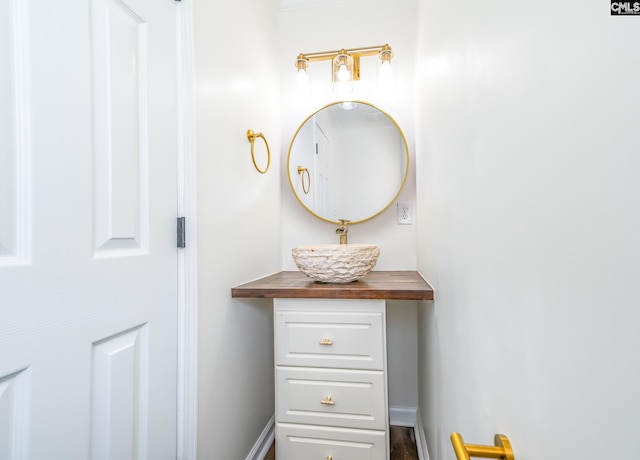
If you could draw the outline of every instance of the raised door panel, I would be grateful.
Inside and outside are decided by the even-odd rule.
[[[26,458],[27,454],[27,434],[26,429],[28,420],[27,419],[28,386],[29,374],[29,370],[23,370],[4,377],[0,377],[0,458],[7,460],[17,460]]]
[[[95,257],[126,255],[146,252],[148,245],[148,193],[147,189],[148,167],[147,112],[147,26],[144,19],[124,2],[113,0],[92,0],[93,93],[95,205]]]
[[[277,422],[284,422],[355,428],[386,430],[388,425],[386,407],[385,376],[382,371],[365,371],[331,370],[308,368],[279,368],[276,371],[277,401]]]
[[[148,413],[147,400],[148,374],[148,326],[145,325],[115,336],[105,339],[94,344],[92,360],[91,449],[91,460],[130,460],[147,458],[147,437]]]
[[[322,427],[312,427],[301,425],[278,424],[276,428],[277,434],[276,449],[279,460],[387,460],[388,442],[384,432]]]
[[[384,369],[384,351],[383,314],[363,312],[314,312],[276,311],[276,357],[277,365],[358,369]]]
[[[27,252],[29,241],[29,182],[28,113],[27,62],[25,58],[29,55],[26,43],[27,26],[25,16],[25,2],[16,0],[0,1],[0,80],[0,146],[0,267],[21,264],[27,262]]]

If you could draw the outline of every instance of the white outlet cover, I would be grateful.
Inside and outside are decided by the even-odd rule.
[[[407,202],[397,202],[397,223],[400,225],[412,225],[412,207],[411,203]]]

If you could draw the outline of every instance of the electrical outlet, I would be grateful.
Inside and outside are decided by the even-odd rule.
[[[412,225],[412,208],[411,203],[405,202],[397,202],[397,224],[402,225]]]

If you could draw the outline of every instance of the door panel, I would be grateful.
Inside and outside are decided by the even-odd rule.
[[[176,8],[174,0],[0,0],[0,35],[0,57],[8,56],[9,66],[0,66],[0,82],[9,82],[10,110],[0,103],[0,181],[0,371],[0,459],[174,459],[176,454],[177,290],[177,255],[175,232],[177,209],[176,154],[177,139],[176,44]]]
[[[146,392],[148,371],[148,326],[145,325],[93,344],[92,395],[91,439],[91,459],[114,459],[147,458],[145,453],[148,416]]]
[[[26,42],[26,23],[23,3],[16,0],[5,0],[0,2],[0,59],[3,69],[0,73],[0,134],[0,267],[24,263],[26,259],[28,233],[27,226],[27,200],[28,184],[27,180],[28,150],[26,131],[26,110],[27,88],[25,83],[27,79],[23,57],[27,55]]]
[[[0,458],[12,460],[17,459],[24,458],[26,445],[25,414],[24,408],[26,407],[27,397],[28,373],[24,370],[0,378]]]
[[[148,175],[148,148],[146,128],[147,88],[146,63],[148,59],[147,46],[147,30],[144,18],[125,4],[111,0],[92,0],[92,14],[93,90],[95,177],[95,205],[96,257],[114,256],[114,251],[134,251],[145,252],[147,247],[147,234],[142,230],[147,228],[146,179]]]

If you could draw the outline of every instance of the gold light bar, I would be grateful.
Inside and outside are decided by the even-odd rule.
[[[390,46],[386,44],[384,45],[345,49],[308,53],[299,53],[294,64],[298,71],[305,71],[309,66],[309,62],[332,60],[337,57],[345,54],[353,58],[352,80],[360,80],[360,57],[367,56],[378,55],[381,61],[386,62],[390,62],[394,55]],[[332,67],[332,75],[334,74]]]

